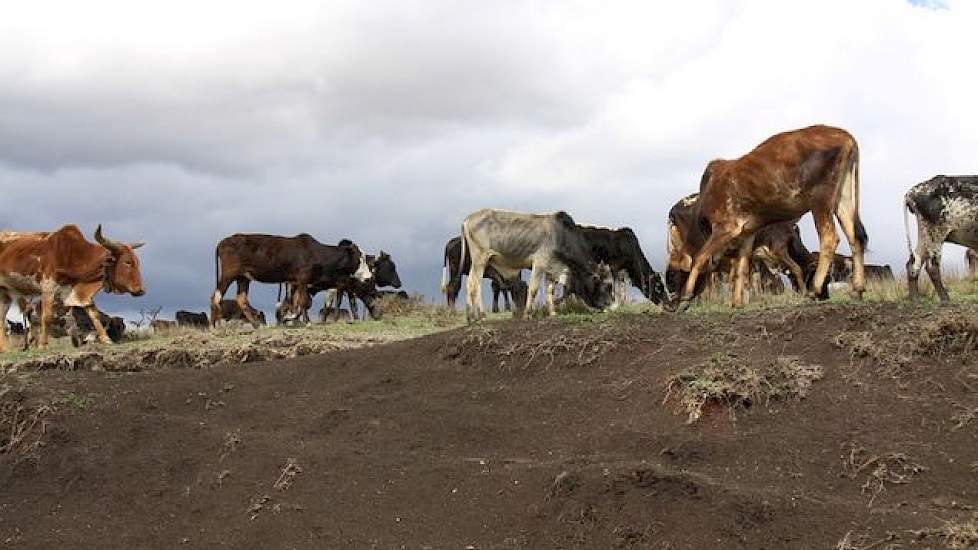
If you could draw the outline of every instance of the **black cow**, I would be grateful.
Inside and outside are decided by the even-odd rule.
[[[376,319],[372,301],[379,287],[391,287],[397,289],[401,288],[401,282],[394,262],[391,256],[382,250],[377,257],[367,255],[367,263],[372,275],[371,279],[364,281],[359,281],[351,277],[338,279],[336,285],[325,290],[335,290],[331,300],[327,297],[327,307],[332,300],[332,307],[338,311],[342,304],[343,294],[347,296],[351,315],[354,320],[360,319],[356,302],[358,298],[363,301],[369,314]],[[324,285],[320,285],[313,293],[312,288],[309,294],[313,295]]]
[[[667,298],[661,275],[653,270],[647,260],[633,231],[628,227],[613,229],[581,225],[579,227],[590,246],[593,260],[608,265],[615,274],[625,271],[634,285],[638,287],[646,298],[656,304],[662,304]]]
[[[76,331],[69,330],[73,345],[77,346],[89,339],[93,339],[97,336],[95,328],[87,312],[83,308],[75,307],[71,307],[71,314],[74,320]],[[125,322],[122,317],[112,316],[99,312],[99,316],[100,322],[105,329],[107,334],[113,343],[119,343],[124,339],[125,333]]]
[[[353,243],[344,246],[324,245],[308,234],[302,234],[292,237],[257,234],[235,234],[220,241],[215,250],[216,287],[211,300],[212,308],[211,324],[216,324],[221,318],[221,303],[224,294],[234,281],[237,286],[237,301],[247,320],[257,327],[259,322],[247,300],[248,289],[251,281],[270,283],[292,283],[298,302],[304,301],[308,286],[318,284],[330,278],[351,277],[364,282],[371,277],[366,261],[366,255]]]
[[[920,270],[924,265],[942,304],[949,301],[949,296],[941,280],[940,269],[943,242],[950,242],[970,248],[978,247],[978,176],[948,176],[940,175],[916,185],[905,194],[904,215],[907,241],[910,257],[907,263],[907,275],[911,300],[916,300],[919,294],[918,280]],[[911,241],[909,222],[909,213],[916,216],[918,231],[918,242],[915,250]]]
[[[209,325],[208,315],[204,312],[197,313],[181,310],[176,312],[175,319],[178,326],[185,327],[207,328]]]
[[[19,322],[9,321],[8,319],[7,323],[10,335],[25,335],[25,328],[23,323]]]
[[[446,244],[443,259],[443,276],[441,290],[445,295],[448,307],[454,309],[456,300],[462,284],[462,276],[468,273],[471,268],[471,256],[467,253],[459,266],[462,249],[460,236],[451,238]],[[499,304],[499,296],[503,297],[506,310],[513,311],[512,303],[516,306],[514,313],[518,315],[526,302],[527,285],[521,278],[519,273],[509,279],[504,278],[496,269],[489,265],[485,269],[483,279],[490,279],[493,298],[492,305],[492,312],[496,313],[500,311]]]

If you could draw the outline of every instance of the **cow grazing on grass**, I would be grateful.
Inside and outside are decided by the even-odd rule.
[[[468,252],[471,258],[471,267],[468,275],[466,316],[471,322],[485,317],[481,296],[481,282],[487,267],[492,266],[503,278],[512,279],[523,269],[531,269],[524,315],[529,317],[532,303],[542,283],[546,283],[547,305],[550,315],[555,315],[554,292],[556,284],[573,285],[575,292],[591,307],[604,308],[611,304],[613,297],[613,280],[610,268],[593,260],[587,238],[566,212],[550,214],[529,214],[484,208],[471,214],[462,222],[462,257]]]
[[[197,313],[181,310],[176,312],[175,319],[178,326],[183,327],[207,328],[209,325],[208,315],[204,312]]]
[[[467,274],[471,269],[471,259],[469,253],[462,257],[462,237],[451,238],[445,245],[443,260],[443,275],[441,289],[445,296],[448,307],[454,309],[457,297],[462,285],[462,275]],[[505,278],[491,266],[487,266],[484,272],[484,278],[490,279],[493,298],[492,305],[492,312],[499,312],[499,296],[503,297],[506,310],[512,310],[518,316],[526,302],[527,284],[521,279],[520,272],[509,278]],[[515,308],[511,307],[511,298]]]
[[[84,309],[76,307],[71,307],[70,313],[73,323],[68,329],[68,334],[71,338],[73,346],[78,347],[87,341],[94,340],[97,336],[94,326]],[[106,332],[113,343],[119,343],[125,338],[125,322],[122,317],[112,316],[100,312],[98,313],[100,321],[105,328]]]
[[[221,318],[221,300],[233,281],[237,286],[237,302],[246,318],[255,328],[260,324],[247,298],[250,281],[268,283],[292,283],[298,301],[304,302],[308,287],[329,278],[352,277],[364,282],[371,277],[365,256],[355,244],[340,246],[322,244],[308,234],[302,234],[292,237],[256,234],[235,234],[220,241],[215,250],[216,288],[211,300],[212,308],[211,324],[216,324]]]
[[[696,254],[709,237],[709,231],[700,223],[697,206],[699,194],[695,193],[681,199],[671,208],[668,216],[667,239],[667,257],[666,286],[673,294],[682,292]],[[750,268],[770,282],[769,277],[754,264],[760,262],[766,266],[766,270],[786,274],[797,292],[805,292],[806,286],[805,263],[810,253],[801,238],[797,224],[792,220],[768,225],[759,230],[755,237]],[[714,258],[708,268],[711,273],[728,274],[736,264],[736,257],[731,251],[718,258]],[[695,293],[697,295],[708,283],[707,278],[702,278]],[[715,284],[720,277],[711,277]]]
[[[82,307],[88,313],[100,341],[107,343],[112,342],[100,320],[92,300],[97,292],[129,293],[136,297],[144,294],[138,259],[134,251],[143,243],[127,244],[104,238],[100,225],[96,230],[94,237],[97,244],[87,241],[77,226],[67,225],[51,233],[6,233],[0,237],[0,318],[5,318],[13,298],[22,302],[27,297],[41,295],[39,346],[46,347],[48,339],[47,328],[53,317],[53,308],[56,300],[60,300],[68,307]],[[4,331],[0,331],[0,352],[6,351],[7,345]]]
[[[155,319],[151,321],[150,325],[155,332],[163,332],[171,330],[178,327],[176,321],[167,320]]]
[[[941,302],[946,304],[950,298],[941,280],[940,267],[943,242],[950,242],[970,248],[978,247],[978,176],[948,176],[940,175],[914,186],[906,193],[904,203],[905,209],[904,214],[907,243],[910,256],[907,265],[910,300],[916,300],[919,295],[918,279],[921,268],[925,267]],[[917,217],[918,241],[915,250],[911,240],[909,218],[910,213]]]
[[[893,281],[895,278],[890,265],[879,265],[865,264],[865,275],[867,280],[884,281]]]
[[[231,320],[251,322],[251,318],[257,320],[259,326],[266,326],[266,320],[264,312],[253,308],[248,304],[246,306],[249,310],[251,317],[245,314],[237,300],[226,299],[220,301],[219,305],[220,319],[227,321]]]
[[[394,262],[391,256],[382,250],[378,256],[367,255],[367,261],[372,277],[366,281],[359,281],[351,277],[341,278],[327,289],[325,284],[312,288],[309,294],[313,295],[321,289],[332,290],[336,291],[327,295],[327,306],[331,305],[338,311],[342,304],[342,296],[347,295],[350,311],[354,320],[359,320],[359,315],[356,301],[359,299],[363,301],[368,313],[376,319],[373,303],[379,287],[391,287],[398,290],[402,285]]]
[[[696,207],[696,220],[708,235],[702,246],[696,248],[682,292],[670,309],[684,310],[696,295],[698,282],[711,261],[734,245],[737,255],[732,304],[736,308],[743,304],[744,285],[757,231],[772,223],[793,222],[811,210],[819,236],[822,261],[818,264],[813,280],[814,288],[821,288],[829,268],[829,258],[834,254],[839,241],[833,217],[838,219],[853,252],[853,292],[860,298],[864,290],[864,252],[868,239],[858,214],[858,147],[854,138],[845,130],[823,126],[814,126],[772,136],[738,160],[714,160],[709,163],[702,177]]]
[[[645,256],[634,232],[628,227],[616,229],[588,226],[578,226],[588,242],[593,260],[608,265],[615,274],[624,272],[639,289],[646,298],[656,304],[663,304],[667,298],[661,275],[653,270]]]

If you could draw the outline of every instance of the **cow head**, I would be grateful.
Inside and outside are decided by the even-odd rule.
[[[348,239],[339,240],[338,246],[347,254],[348,265],[355,265],[356,267],[353,276],[357,281],[364,282],[368,281],[374,276],[367,262],[367,255],[363,253],[355,243]]]
[[[601,309],[609,307],[614,302],[614,277],[612,269],[604,263],[590,263],[587,268],[578,273],[574,283],[574,290],[589,306]]]
[[[401,282],[396,270],[396,266],[390,255],[383,251],[375,258],[368,256],[368,260],[375,283],[379,287],[389,286],[395,288],[401,288]]]
[[[139,260],[134,251],[145,244],[141,242],[130,244],[114,241],[103,236],[100,224],[96,230],[94,237],[99,244],[108,250],[110,254],[107,263],[104,283],[106,292],[121,294],[128,293],[134,296],[142,296],[145,292],[141,276]]]

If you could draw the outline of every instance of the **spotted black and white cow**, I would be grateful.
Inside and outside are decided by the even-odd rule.
[[[978,176],[948,176],[940,175],[911,188],[905,196],[905,226],[910,257],[907,263],[907,271],[910,297],[913,301],[919,296],[918,279],[921,267],[925,267],[941,302],[949,302],[949,295],[941,280],[940,269],[942,246],[946,241],[971,248],[978,247]],[[918,241],[915,249],[911,241],[909,214],[913,214],[917,219]]]

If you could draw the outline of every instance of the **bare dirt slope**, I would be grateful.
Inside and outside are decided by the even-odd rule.
[[[978,500],[978,417],[978,365],[974,358],[978,313],[973,306],[936,310],[887,305],[831,305],[734,315],[675,317],[658,315],[495,323],[364,349],[242,366],[121,373],[50,371],[2,378],[3,388],[0,437],[0,546],[7,548],[421,548],[534,549],[556,548],[755,549],[820,548],[974,548],[978,540],[968,538]],[[753,392],[720,394],[727,404],[703,398],[700,418],[689,424],[692,398],[718,389],[701,368],[740,369]],[[813,367],[805,398],[780,393],[768,401],[774,378],[761,376],[771,364]]]

